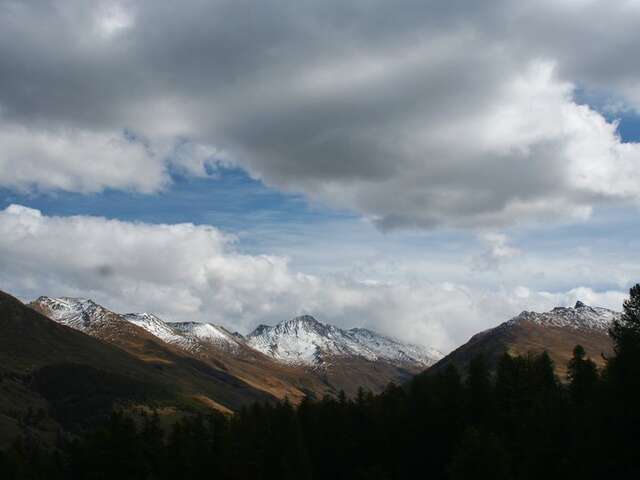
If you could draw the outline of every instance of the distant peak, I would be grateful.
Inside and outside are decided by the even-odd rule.
[[[270,332],[273,332],[285,330],[293,330],[297,331],[299,329],[320,331],[328,327],[323,324],[310,315],[300,315],[287,320],[284,320],[273,326],[262,324],[256,327],[249,335],[249,337],[254,337],[266,334]]]
[[[292,323],[310,323],[315,324],[320,323],[320,322],[310,315],[301,315],[293,318],[287,321],[287,322]]]
[[[173,327],[174,326],[187,327],[192,327],[202,325],[207,325],[205,324],[200,322],[192,321],[185,321],[183,322],[172,322]]]
[[[437,352],[397,341],[364,328],[342,329],[334,325],[322,323],[310,315],[300,315],[273,326],[260,325],[247,338],[250,346],[271,357],[286,363],[316,366],[326,366],[326,362],[332,363],[334,358],[343,357],[361,358],[370,361],[383,361],[398,365],[410,364],[424,366],[431,364],[442,356]]]
[[[607,331],[611,324],[621,313],[600,307],[591,307],[580,301],[577,301],[574,307],[555,307],[551,311],[539,313],[531,311],[525,311],[503,324],[507,326],[522,322],[532,322],[543,326],[562,327],[577,329],[589,329],[603,331]]]
[[[98,305],[93,300],[88,298],[74,297],[59,297],[41,296],[33,302],[35,303],[46,304],[51,304],[56,305],[62,307],[97,307]]]
[[[260,325],[256,327],[252,333],[251,332],[250,336],[254,336],[261,335],[267,331],[268,331],[272,328],[269,326],[264,324],[260,324]]]
[[[368,329],[361,327],[355,327],[348,330],[351,332],[360,333],[364,333],[375,334],[375,333]]]
[[[148,312],[138,312],[136,313],[128,313],[121,315],[126,319],[130,320],[134,319],[152,321],[162,321],[160,318],[153,314]]]
[[[275,327],[277,329],[292,329],[296,331],[313,331],[322,336],[327,335],[329,331],[333,329],[334,327],[330,325],[322,323],[310,315],[301,315],[282,322]]]

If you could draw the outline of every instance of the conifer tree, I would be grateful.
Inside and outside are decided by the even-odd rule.
[[[614,342],[616,355],[621,356],[637,354],[640,349],[640,284],[637,284],[630,289],[630,297],[623,303],[623,313],[620,318],[614,321],[609,333]]]
[[[609,470],[612,474],[629,478],[640,478],[640,460],[638,460],[638,438],[640,438],[640,412],[638,408],[640,401],[640,283],[630,288],[630,297],[623,303],[623,312],[619,320],[614,321],[609,333],[614,342],[615,356],[609,359],[605,372],[607,392],[607,404],[604,409],[610,416],[605,422],[610,440],[609,445]]]
[[[449,467],[450,476],[451,480],[466,480],[470,479],[485,480],[506,480],[514,477],[510,476],[509,460],[507,454],[500,442],[493,434],[483,434],[475,428],[470,428],[464,433],[460,446]]]
[[[636,284],[630,291],[630,297],[623,303],[623,312],[620,318],[614,321],[609,333],[614,342],[615,356],[608,361],[606,373],[609,379],[609,385],[616,390],[619,397],[629,399],[629,406],[640,399],[640,284]]]
[[[567,377],[569,381],[569,392],[574,405],[582,406],[593,397],[594,392],[598,379],[598,374],[596,365],[592,360],[586,357],[586,353],[584,349],[581,345],[577,345],[573,351],[573,356],[568,365],[568,372]]]
[[[466,381],[468,408],[471,420],[474,424],[482,424],[488,421],[493,409],[493,400],[492,396],[493,392],[488,365],[484,356],[477,356],[470,361],[468,369],[468,376]]]

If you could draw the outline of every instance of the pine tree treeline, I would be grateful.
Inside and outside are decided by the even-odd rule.
[[[51,451],[22,439],[0,455],[0,477],[6,479],[138,479],[143,480],[184,479],[397,479],[414,478],[439,479],[555,479],[640,478],[640,284],[632,288],[621,319],[611,327],[616,352],[601,373],[579,345],[575,348],[566,384],[557,380],[549,355],[503,356],[493,375],[483,357],[476,357],[462,374],[452,367],[436,375],[421,375],[404,387],[390,386],[377,397],[361,390],[354,400],[341,396],[317,401],[304,400],[296,409],[286,401],[278,405],[255,405],[232,416],[194,416],[183,419],[168,430],[161,428],[158,414],[148,414],[139,422],[115,412],[107,425]]]

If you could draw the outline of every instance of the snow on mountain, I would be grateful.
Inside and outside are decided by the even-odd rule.
[[[609,328],[614,320],[620,317],[621,313],[600,307],[592,307],[578,301],[574,307],[557,307],[548,312],[538,313],[537,312],[525,311],[507,322],[506,325],[524,321],[528,321],[545,326],[568,328],[578,330],[596,330],[606,332]]]
[[[247,343],[252,347],[278,360],[286,363],[312,365],[322,363],[321,355],[368,356],[373,360],[373,355],[345,335],[344,331],[332,326],[322,324],[310,316],[301,316],[283,322],[273,327],[261,325],[247,337]]]
[[[147,313],[131,313],[122,315],[124,319],[138,326],[167,343],[188,347],[188,342],[184,335],[172,328],[174,326],[165,322],[155,315]]]
[[[312,366],[326,365],[334,357],[355,357],[373,361],[385,361],[396,365],[408,364],[427,367],[441,358],[442,354],[436,350],[403,343],[362,328],[347,330],[319,322],[311,316],[301,316],[283,322],[273,327],[262,325],[245,338],[214,324],[193,322],[169,323],[150,313],[138,313],[118,314],[106,309],[89,299],[62,297],[63,298],[41,297],[31,304],[55,321],[88,333],[110,326],[128,322],[141,328],[163,341],[195,354],[210,346],[237,355],[243,348],[250,347],[283,363]]]
[[[125,321],[142,328],[162,341],[179,347],[190,352],[195,353],[205,348],[207,344],[233,352],[239,351],[241,338],[229,332],[221,327],[205,323],[188,322],[180,323],[169,323],[150,313],[138,313],[118,314],[106,309],[89,299],[64,297],[56,298],[42,296],[31,304],[57,322],[87,333],[104,327],[108,325],[115,325],[119,322]]]
[[[402,343],[393,339],[378,334],[370,330],[361,328],[349,329],[348,333],[357,341],[361,344],[365,345],[380,358],[401,362],[411,362],[420,364],[427,366],[433,363],[443,357],[443,353],[433,348],[427,348],[411,344]]]
[[[63,297],[57,298],[42,296],[32,303],[47,314],[46,315],[57,322],[81,331],[87,331],[92,328],[99,327],[114,320],[114,314],[108,310],[88,299]]]
[[[285,363],[312,366],[321,366],[330,361],[331,357],[358,357],[373,361],[386,361],[392,363],[410,363],[427,366],[441,358],[442,354],[432,349],[425,349],[418,346],[404,344],[365,329],[344,330],[334,326],[321,323],[311,316],[306,315],[284,321],[274,327],[262,325],[246,337],[248,345],[277,360]]]
[[[220,326],[207,323],[189,322],[171,323],[172,327],[183,335],[194,338],[206,343],[214,345],[220,348],[227,349],[231,351],[236,352],[241,348],[241,338]]]

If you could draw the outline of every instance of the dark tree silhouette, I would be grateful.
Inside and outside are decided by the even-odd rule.
[[[463,435],[460,447],[454,456],[449,468],[451,480],[466,480],[470,479],[485,480],[506,480],[511,478],[509,458],[505,449],[493,434],[483,434],[471,426]]]
[[[573,356],[568,365],[568,372],[567,376],[569,383],[569,393],[572,401],[575,406],[582,406],[593,398],[598,379],[598,373],[596,365],[591,359],[586,358],[586,353],[584,349],[581,345],[577,345],[573,351]]]
[[[60,437],[55,445],[41,443],[29,435],[16,440],[12,446],[0,452],[0,478],[10,480],[68,479],[77,480],[115,479],[119,480],[230,479],[377,479],[396,480],[420,476],[434,480],[479,479],[553,479],[640,478],[640,286],[632,287],[622,318],[610,329],[616,348],[601,376],[581,346],[577,346],[568,365],[568,383],[562,384],[555,375],[553,364],[548,354],[515,356],[504,354],[493,373],[482,357],[474,358],[467,367],[464,380],[453,366],[440,373],[418,375],[406,386],[389,385],[380,396],[360,390],[354,399],[340,394],[320,400],[305,399],[297,408],[287,401],[277,404],[255,404],[231,416],[190,414],[166,426],[157,414],[123,408],[127,413],[115,412],[100,425]],[[37,415],[39,421],[46,420],[46,412],[32,412],[25,423],[26,429]]]
[[[607,470],[615,476],[630,478],[640,477],[640,461],[638,457],[638,440],[640,433],[640,283],[630,288],[630,297],[623,303],[623,312],[619,320],[614,321],[609,333],[614,341],[615,356],[609,359],[604,373],[607,392],[604,408],[606,413],[603,429],[610,440],[607,448],[609,464]]]

